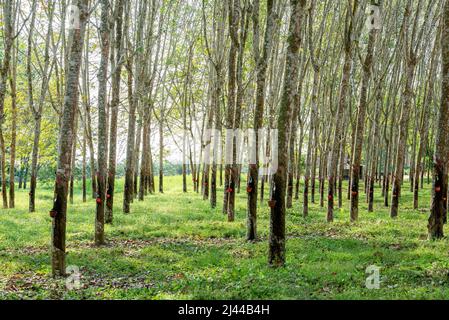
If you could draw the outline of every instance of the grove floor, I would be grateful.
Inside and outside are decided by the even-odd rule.
[[[258,226],[261,240],[256,243],[245,243],[246,223],[246,193],[238,194],[236,222],[228,223],[221,211],[222,188],[219,192],[219,208],[211,210],[208,202],[190,190],[188,194],[182,194],[182,181],[180,177],[166,177],[165,182],[166,193],[147,196],[144,202],[135,202],[129,215],[122,214],[122,181],[118,187],[115,201],[114,224],[106,227],[108,245],[100,248],[93,247],[95,199],[82,204],[80,189],[76,192],[74,204],[69,206],[67,226],[67,265],[80,272],[80,288],[69,290],[72,279],[51,279],[50,255],[51,219],[48,213],[51,208],[53,191],[42,187],[38,190],[37,213],[28,214],[28,191],[17,191],[16,210],[0,210],[0,299],[445,299],[449,298],[449,243],[447,239],[435,242],[427,241],[426,230],[430,197],[430,186],[420,193],[421,210],[412,210],[412,195],[409,191],[409,184],[405,183],[398,220],[391,220],[377,189],[374,213],[368,213],[363,200],[360,209],[360,223],[349,224],[348,202],[336,214],[336,221],[331,224],[325,222],[325,209],[314,203],[306,220],[302,216],[302,197],[287,214],[287,266],[275,270],[267,265],[267,240],[269,224],[269,209],[266,202],[260,206]],[[366,288],[366,269],[370,266],[380,267],[381,284],[379,290]]]

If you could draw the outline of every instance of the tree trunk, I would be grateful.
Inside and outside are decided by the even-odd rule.
[[[255,134],[254,138],[255,164],[250,164],[247,186],[248,199],[247,234],[247,241],[253,241],[257,239],[257,206],[258,190],[260,163],[259,160],[259,130],[263,125],[264,105],[265,101],[266,81],[266,77],[268,65],[270,58],[274,26],[275,22],[275,13],[273,0],[267,0],[267,15],[262,56],[257,53],[255,58],[257,66],[256,101],[254,120],[254,130]],[[259,7],[259,1],[256,0],[254,4],[254,14],[253,19],[258,35]],[[255,49],[259,47],[258,39],[254,43]]]
[[[165,106],[161,108],[161,113],[159,125],[159,193],[164,193],[163,183],[164,179],[164,154],[163,156],[164,148],[164,132],[163,128],[165,119]]]
[[[29,159],[26,159],[25,169],[23,177],[23,189],[27,189],[27,182],[29,167],[29,162],[28,164]]]
[[[427,91],[424,100],[422,116],[421,121],[421,127],[420,138],[417,156],[415,172],[414,185],[413,191],[414,195],[414,210],[418,209],[419,205],[419,187],[420,177],[422,183],[422,174],[424,171],[423,163],[425,160],[425,151],[427,143],[429,132],[430,121],[429,120],[429,114],[431,110],[431,103],[434,92],[434,85],[435,79],[436,69],[438,65],[437,54],[439,50],[440,46],[440,32],[437,32],[437,36],[432,53],[431,64],[428,77],[427,84]]]
[[[86,164],[86,158],[87,146],[85,130],[83,130],[82,149],[82,199],[83,203],[87,203],[87,189]]]
[[[22,158],[21,160],[19,172],[18,189],[22,189],[23,187],[23,181],[24,169],[25,171],[24,166],[24,159]]]
[[[235,200],[236,178],[237,174],[235,164],[235,150],[233,140],[234,142],[235,116],[235,112],[237,100],[236,91],[238,77],[237,72],[237,58],[239,46],[239,25],[241,9],[240,6],[240,0],[229,0],[229,31],[231,42],[228,63],[228,101],[226,121],[226,153],[224,197],[223,208],[223,212],[227,214],[229,223],[235,221]]]
[[[35,107],[33,99],[33,86],[31,69],[32,59],[32,47],[33,39],[35,14],[33,14],[31,24],[28,42],[27,61],[28,87],[29,105],[35,121],[34,126],[34,137],[32,153],[32,160],[31,177],[29,199],[29,212],[35,212],[35,196],[37,183],[39,148],[41,129],[42,113],[46,95],[49,86],[50,76],[50,58],[49,54],[50,46],[50,42],[52,29],[53,13],[54,6],[50,6],[50,13],[45,45],[44,61],[44,65],[41,86],[41,92],[37,107]],[[33,2],[33,6],[37,5]]]
[[[368,185],[368,212],[374,212],[374,196],[375,180],[378,161],[377,153],[378,151],[378,145],[380,142],[379,134],[380,128],[380,118],[382,99],[382,88],[378,87],[377,90],[377,94],[375,116],[373,132],[372,145],[372,158],[369,178]]]
[[[129,106],[127,148],[124,191],[123,212],[126,214],[130,213],[130,205],[133,201],[135,191],[134,174],[136,167],[135,159],[136,127],[136,112],[138,100],[137,97],[138,92],[133,92],[133,64],[134,60],[132,54],[128,53],[126,66],[128,75],[127,79],[128,97]],[[135,88],[140,88],[141,78],[142,66],[136,66],[135,70],[137,71]],[[140,44],[143,30],[143,18],[140,18],[137,34],[137,44]],[[128,32],[129,16],[129,10],[127,10],[127,14],[125,32]],[[143,13],[141,17],[145,16]]]
[[[187,193],[187,133],[187,112],[189,100],[189,95],[188,91],[190,80],[190,76],[194,51],[194,42],[192,42],[189,52],[189,59],[188,59],[186,75],[184,84],[183,103],[182,118],[183,116],[183,139],[182,154],[183,158],[182,165],[182,173],[183,189],[183,193]]]
[[[216,71],[216,76],[214,82],[214,90],[213,103],[215,104],[214,108],[215,124],[215,128],[213,140],[213,156],[211,168],[210,187],[210,200],[211,208],[216,208],[217,202],[217,171],[219,160],[218,155],[220,154],[219,149],[221,146],[220,142],[222,129],[221,118],[221,104],[222,86],[223,84],[221,78],[222,77],[221,72],[222,67],[221,64],[216,64],[215,73]]]
[[[439,113],[438,127],[436,137],[436,145],[434,159],[434,189],[432,193],[432,198],[431,213],[428,225],[428,233],[429,239],[440,239],[444,237],[444,226],[447,216],[448,173],[449,151],[448,138],[449,140],[449,0],[445,1],[443,20],[441,43],[442,51],[442,90],[441,103]]]
[[[83,87],[84,95],[83,93],[84,110],[85,134],[86,134],[88,149],[89,147],[89,160],[91,181],[92,191],[92,198],[95,199],[97,194],[96,168],[94,147],[92,134],[91,115],[90,97],[89,82],[89,75],[90,77],[89,68],[89,48],[86,47],[84,57],[83,83]]]
[[[107,180],[107,145],[108,141],[107,136],[107,90],[108,68],[108,62],[110,47],[109,14],[110,5],[108,0],[101,0],[101,24],[100,28],[101,46],[101,54],[100,69],[98,75],[99,86],[98,90],[98,164],[96,212],[95,225],[95,243],[98,247],[105,243],[104,227],[105,221],[105,212]]]
[[[141,145],[143,125],[142,126],[143,121],[143,117],[139,115],[139,118],[137,130],[135,139],[134,164],[134,172],[133,185],[134,198],[137,198],[139,194],[138,181],[139,181],[138,176],[139,178],[140,169],[142,164],[140,164],[139,157]]]
[[[78,129],[78,109],[75,110],[74,127],[74,136],[71,157],[72,155],[71,162],[71,172],[69,190],[69,198],[70,204],[74,204],[74,184],[75,182],[74,175],[76,167],[76,150],[77,138],[76,140]]]
[[[207,122],[206,131],[203,138],[204,144],[204,155],[202,175],[202,179],[201,183],[202,187],[203,200],[209,200],[209,183],[211,167],[210,163],[211,163],[211,148],[211,133],[213,124],[214,114],[215,109],[211,108],[208,113],[208,118]],[[215,199],[211,199],[211,205],[217,200],[215,195]],[[217,190],[211,189],[212,191]]]
[[[301,107],[301,96],[302,92],[303,80],[305,77],[305,72],[307,68],[307,65],[303,59],[301,65],[302,69],[300,77],[297,91],[297,95],[295,99],[295,105],[293,109],[290,131],[289,161],[288,173],[287,186],[288,184],[287,193],[287,199],[286,208],[293,208],[294,175],[296,167],[299,171],[300,164],[295,166],[295,154],[297,135],[298,126],[299,120],[299,115]],[[300,155],[298,161],[300,162]],[[297,180],[299,181],[299,176]],[[297,190],[299,187],[297,185]],[[296,175],[300,176],[299,174]]]
[[[300,135],[297,152],[297,163],[296,174],[295,195],[295,200],[299,200],[300,188],[301,174],[302,162],[302,151],[304,135],[303,130],[303,125],[301,121],[300,126]]]
[[[30,183],[29,202],[29,212],[35,212],[35,195],[37,183],[38,159],[39,145],[41,129],[41,115],[37,115],[34,120],[35,120],[34,133],[34,139],[32,152],[31,169]]]
[[[139,197],[139,201],[144,201],[145,194],[146,190],[146,186],[148,182],[148,165],[149,159],[148,155],[149,151],[149,124],[148,115],[146,114],[144,117],[144,121],[142,137],[142,148],[141,161],[140,176]],[[148,113],[146,110],[145,113]]]
[[[12,9],[13,1],[7,1],[3,3],[3,13],[4,45],[3,60],[0,66],[0,147],[1,155],[0,153],[1,180],[3,206],[4,210],[8,208],[7,192],[6,169],[6,148],[3,133],[3,125],[5,121],[4,106],[7,80],[10,69],[11,57],[14,39],[13,38],[14,23],[12,15],[13,14]]]
[[[362,155],[363,140],[365,128],[365,122],[367,103],[368,86],[371,78],[373,61],[373,53],[377,30],[371,29],[369,36],[368,47],[367,52],[363,66],[363,74],[357,121],[356,131],[353,152],[351,180],[351,199],[350,218],[353,222],[358,220],[359,212],[359,184]]]
[[[50,214],[53,218],[52,225],[52,268],[53,276],[65,276],[65,258],[66,222],[67,206],[68,184],[71,173],[71,168],[70,164],[74,135],[74,119],[78,103],[78,91],[82,52],[83,48],[85,26],[88,18],[88,0],[73,1],[79,11],[79,25],[73,23],[71,32],[72,38],[70,52],[68,57],[69,65],[67,69],[65,100],[62,115],[59,137],[59,144],[58,161],[55,186],[55,199],[53,208]]]
[[[123,20],[124,0],[116,0],[115,3],[114,13],[116,18],[115,25],[115,54],[114,67],[115,69],[112,76],[112,90],[111,113],[110,125],[109,144],[109,164],[107,186],[108,186],[106,198],[105,222],[109,224],[113,223],[113,209],[115,189],[115,184],[117,153],[117,125],[120,100],[120,93],[121,73],[124,59],[123,40],[122,38],[123,34]]]
[[[271,209],[270,220],[269,253],[269,264],[273,266],[283,266],[285,262],[285,203],[289,142],[289,126],[296,95],[299,63],[298,54],[301,44],[301,36],[302,30],[301,26],[306,2],[305,0],[290,0],[291,12],[288,42],[285,67],[284,80],[284,85],[280,107],[278,115],[278,166],[273,178],[270,205]]]
[[[320,70],[318,64],[313,65],[314,70],[313,87],[312,91],[311,104],[311,112],[309,134],[309,138],[307,152],[305,170],[304,186],[303,197],[303,217],[307,217],[309,213],[309,193],[310,181],[312,173],[313,150],[313,146],[316,145],[315,138],[315,130],[319,130],[315,126],[315,120],[317,116],[317,94],[319,78],[319,74]]]
[[[393,185],[391,205],[391,209],[390,214],[392,218],[396,218],[398,216],[399,200],[401,192],[404,168],[405,156],[407,141],[407,135],[409,120],[410,108],[413,92],[413,88],[412,90],[415,67],[416,62],[414,61],[407,64],[406,86],[404,91],[402,109],[399,126],[399,135],[397,145],[397,150],[395,164],[395,170],[393,178]]]
[[[16,89],[17,69],[17,46],[14,46],[12,61],[11,76],[10,75],[11,103],[11,134],[10,157],[9,196],[10,197],[9,206],[11,209],[15,208],[15,171],[16,151],[17,129],[17,93]]]

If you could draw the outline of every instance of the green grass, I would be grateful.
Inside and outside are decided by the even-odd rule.
[[[331,224],[325,223],[325,209],[313,204],[308,219],[302,217],[302,201],[296,202],[287,215],[287,266],[275,270],[267,265],[267,240],[269,224],[268,206],[265,202],[260,209],[258,226],[261,241],[253,244],[244,242],[246,227],[246,194],[239,194],[236,207],[236,222],[228,223],[220,208],[213,210],[195,193],[182,194],[181,177],[169,177],[165,179],[166,193],[148,196],[144,202],[134,202],[131,215],[121,214],[122,183],[119,184],[115,201],[114,224],[105,228],[109,245],[98,249],[93,246],[95,200],[82,203],[79,189],[75,196],[75,205],[70,205],[67,224],[67,265],[78,266],[81,271],[81,289],[68,290],[63,279],[55,280],[51,278],[49,246],[50,241],[51,219],[48,213],[52,203],[52,190],[38,190],[37,203],[38,213],[32,214],[27,213],[28,195],[26,191],[17,191],[16,210],[0,210],[0,299],[421,299],[444,299],[449,297],[449,261],[448,239],[430,243],[426,240],[427,210],[430,194],[429,186],[421,193],[421,210],[412,210],[412,196],[405,183],[399,218],[392,221],[376,189],[375,213],[367,213],[366,204],[362,201],[360,211],[360,223],[349,224],[348,204],[345,200],[344,209],[336,212],[336,221]],[[372,264],[380,267],[381,281],[380,290],[368,290],[365,285],[365,269]],[[220,188],[219,205],[222,198]]]

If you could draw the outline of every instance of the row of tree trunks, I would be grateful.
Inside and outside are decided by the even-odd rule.
[[[162,39],[162,34],[165,24],[166,14],[170,14],[170,12],[161,15],[159,19],[159,29],[156,36],[157,40],[155,56],[154,60],[151,59],[153,53],[154,39],[153,31],[156,13],[157,12],[156,1],[151,1],[150,6],[151,10],[149,12],[150,23],[148,23],[146,33],[149,35],[146,40],[145,45],[147,49],[145,53],[145,60],[151,62],[145,68],[145,75],[141,93],[143,109],[142,114],[143,123],[142,128],[142,134],[141,138],[142,142],[140,175],[139,200],[143,201],[148,192],[154,193],[155,189],[153,163],[151,145],[151,131],[152,115],[154,112],[154,91],[158,92],[154,85],[156,76],[159,71],[157,61],[164,56],[166,45],[167,33]]]
[[[225,173],[223,211],[231,223],[235,218],[235,193],[240,191],[242,165],[237,161],[241,156],[235,131],[254,121],[255,163],[249,166],[247,185],[247,241],[257,241],[257,198],[264,199],[264,185],[269,186],[270,208],[269,264],[281,267],[285,262],[285,208],[293,208],[293,198],[299,199],[302,160],[305,160],[303,216],[308,216],[310,202],[324,206],[327,185],[327,222],[333,222],[335,201],[338,192],[338,206],[343,207],[342,183],[347,156],[351,161],[348,195],[351,202],[351,222],[358,219],[359,189],[365,192],[369,212],[374,210],[375,182],[381,182],[385,206],[389,205],[389,185],[393,184],[391,216],[397,217],[406,164],[411,164],[409,180],[414,196],[414,206],[418,209],[418,192],[436,140],[432,210],[428,225],[429,239],[443,238],[443,226],[447,219],[448,167],[449,148],[444,144],[449,137],[448,87],[447,72],[448,4],[446,0],[442,25],[432,50],[427,34],[433,34],[431,17],[436,17],[435,3],[422,1],[397,4],[397,9],[405,12],[395,52],[391,54],[388,38],[376,51],[376,29],[371,30],[368,38],[360,36],[364,8],[369,3],[350,0],[342,4],[327,0],[318,5],[312,1],[306,12],[307,0],[290,0],[288,39],[282,42],[283,25],[282,12],[288,2],[266,1],[265,39],[260,40],[260,0],[213,1],[213,24],[210,30],[206,25],[205,0],[203,4],[204,40],[210,67],[207,97],[200,104],[191,83],[197,81],[194,71],[199,64],[195,55],[196,36],[186,40],[176,32],[177,20],[175,1],[141,1],[136,8],[124,0],[99,0],[101,11],[99,33],[101,44],[98,97],[98,131],[94,135],[91,125],[89,83],[89,46],[83,47],[89,9],[89,0],[73,0],[72,14],[81,14],[72,20],[68,40],[61,31],[61,61],[50,60],[50,52],[59,50],[52,30],[55,2],[51,0],[45,8],[49,23],[46,34],[38,30],[40,4],[39,0],[30,0],[31,7],[26,58],[28,104],[34,119],[34,139],[31,154],[31,183],[29,210],[34,213],[40,152],[41,129],[47,119],[44,115],[48,96],[60,122],[54,206],[50,213],[52,219],[52,269],[55,276],[65,274],[65,233],[68,195],[74,201],[76,150],[82,148],[82,201],[87,202],[87,153],[89,148],[92,189],[96,200],[95,245],[105,244],[104,224],[113,222],[116,167],[122,66],[127,68],[128,124],[123,212],[130,213],[134,196],[143,201],[146,195],[155,191],[155,168],[153,164],[153,137],[159,140],[158,160],[159,192],[164,193],[164,154],[167,150],[164,130],[171,125],[172,108],[179,107],[181,120],[178,129],[191,130],[199,107],[203,116],[202,134],[207,139],[198,154],[205,162],[197,165],[198,153],[183,141],[182,190],[187,193],[187,176],[190,168],[195,192],[199,192],[199,180],[202,172],[203,198],[209,200],[212,208],[217,207],[217,186]],[[6,158],[7,152],[3,135],[6,84],[9,76],[11,96],[11,140],[9,174],[9,207],[14,208],[15,174],[18,107],[16,88],[19,45],[14,46],[14,1],[6,1],[2,7],[4,50],[0,67],[0,165],[3,207],[8,208]],[[439,68],[438,53],[441,46],[443,54],[442,99],[438,123],[430,121],[433,95],[441,88],[434,84]],[[226,162],[224,170],[218,159],[223,121],[226,129]],[[278,157],[276,167],[261,165],[259,149],[264,149],[266,155]],[[19,172],[19,188],[26,184],[28,161],[26,157]],[[259,131],[265,125],[272,134],[264,146],[259,145]],[[252,39],[254,66],[246,65],[248,39]],[[367,42],[365,59],[357,55],[359,39]],[[184,45],[185,61],[175,64],[180,42]],[[54,68],[58,104],[52,101]],[[302,38],[307,35],[309,48],[300,52]],[[397,60],[394,69],[384,62],[387,56]],[[79,119],[83,129],[82,140],[76,141]],[[332,37],[343,36],[343,46],[333,44]],[[385,70],[373,70],[374,56]],[[176,72],[170,89],[166,78],[172,71]],[[36,90],[34,75],[39,72],[40,88]],[[302,159],[304,139],[308,143],[306,158]],[[389,91],[380,86],[385,79],[390,80]],[[352,111],[352,101],[358,95],[358,109]],[[97,162],[94,153],[94,138],[98,137]],[[347,152],[348,134],[352,135],[351,151]],[[184,81],[175,82],[178,73],[185,73]],[[338,8],[340,13],[330,19],[329,12]],[[315,4],[321,21],[314,21]],[[308,29],[301,28],[308,12]],[[254,119],[249,111],[255,98]],[[248,38],[251,19],[253,24],[252,38]],[[364,190],[360,171],[364,163]],[[314,31],[314,22],[320,25],[319,31]],[[396,109],[400,109],[401,117],[397,120]],[[36,34],[42,37],[36,46]],[[397,93],[403,87],[399,102]],[[353,68],[361,63],[362,70]],[[186,165],[188,151],[190,167]],[[79,99],[80,78],[82,95]]]
[[[408,132],[410,113],[413,95],[413,87],[417,63],[420,52],[423,36],[424,38],[424,27],[418,33],[417,25],[420,18],[420,14],[423,4],[420,0],[415,11],[415,16],[411,25],[411,33],[409,30],[409,23],[412,7],[411,9],[412,2],[408,1],[407,6],[405,10],[402,29],[405,43],[405,57],[406,80],[405,87],[401,99],[401,115],[399,123],[399,131],[397,143],[397,150],[395,162],[395,170],[393,178],[393,187],[390,214],[392,218],[398,217],[399,202],[400,198],[404,172],[405,155],[406,151]],[[429,17],[435,4],[434,2],[429,2],[426,9],[424,17],[424,21],[430,21]]]

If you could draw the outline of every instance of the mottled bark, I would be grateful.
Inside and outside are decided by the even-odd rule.
[[[249,24],[250,19],[249,18],[250,8],[247,2],[243,2],[243,8],[239,8],[240,12],[239,22],[240,30],[238,42],[238,49],[236,69],[236,94],[234,118],[234,124],[233,126],[234,130],[240,130],[241,127],[243,102],[245,91],[243,80],[243,74],[244,54],[247,40]],[[242,151],[237,148],[241,143],[241,136],[234,136],[233,141],[233,148],[232,152],[233,158],[231,179],[232,192],[230,189],[229,197],[228,216],[228,220],[234,220],[229,218],[230,216],[230,210],[232,210],[232,216],[235,216],[235,196],[236,192],[239,193],[240,188],[241,164],[238,160]]]
[[[439,239],[444,237],[444,226],[447,216],[448,169],[449,155],[449,146],[448,142],[449,136],[449,0],[446,0],[444,8],[441,42],[442,69],[441,71],[442,83],[441,104],[439,110],[439,117],[436,138],[436,143],[434,159],[434,179],[433,186],[431,212],[428,224],[428,233],[429,239]]]
[[[345,153],[347,134],[344,134],[344,137],[341,143],[340,147],[340,151],[338,169],[337,183],[338,201],[338,208],[340,209],[342,208],[343,200],[343,177],[345,165]]]
[[[297,162],[296,173],[295,194],[295,200],[299,200],[300,188],[301,175],[302,171],[301,172],[302,164],[302,150],[304,138],[304,133],[303,124],[301,120],[300,127],[300,134],[298,146],[297,151]]]
[[[96,199],[97,190],[96,171],[96,167],[95,154],[92,133],[92,129],[90,97],[89,78],[89,47],[84,50],[83,77],[83,94],[84,116],[84,126],[88,149],[89,149],[89,161],[91,182],[92,192],[92,198]],[[87,33],[89,33],[89,27],[87,27]]]
[[[229,13],[229,31],[231,43],[230,47],[228,63],[228,101],[226,119],[226,129],[228,134],[235,129],[235,115],[237,100],[237,82],[238,78],[237,71],[237,58],[240,44],[239,37],[239,24],[241,16],[240,0],[230,0],[228,9]],[[235,155],[235,143],[230,143],[229,139],[226,139],[226,157],[228,160],[225,166],[225,180],[224,191],[223,212],[227,214],[229,223],[235,221],[235,194],[237,173],[234,161],[236,160]],[[232,154],[232,158],[227,156]]]
[[[98,90],[98,160],[96,214],[95,221],[95,244],[98,246],[105,244],[104,226],[105,222],[105,208],[106,200],[107,178],[107,146],[108,142],[107,135],[107,90],[108,68],[108,61],[110,49],[109,11],[110,9],[110,4],[108,0],[101,0],[101,24],[100,28],[101,48],[101,56],[100,67],[98,75],[99,86]]]
[[[183,193],[187,193],[187,128],[187,114],[189,99],[189,84],[191,80],[191,73],[192,63],[194,52],[194,43],[193,41],[189,49],[189,56],[185,78],[184,85],[182,117],[183,117],[183,136],[182,155],[183,159],[182,164],[182,173],[183,189]],[[193,170],[195,168],[191,167]]]
[[[214,115],[214,109],[210,108],[208,115],[207,125],[206,130],[204,133],[203,141],[204,143],[203,147],[204,151],[204,157],[203,164],[204,162],[202,173],[202,179],[201,183],[202,187],[203,200],[209,200],[209,186],[211,166],[210,164],[211,154],[212,149],[211,148],[211,132],[213,123]],[[213,198],[211,203],[213,203]]]
[[[32,154],[29,200],[29,212],[35,212],[35,196],[37,184],[38,162],[42,115],[45,99],[49,87],[50,75],[51,72],[50,67],[50,57],[49,53],[50,47],[50,42],[52,31],[53,12],[54,4],[49,6],[49,21],[45,43],[44,64],[42,77],[40,97],[36,106],[34,103],[33,88],[33,83],[31,70],[32,58],[32,51],[34,28],[34,22],[35,16],[33,13],[31,24],[29,37],[28,41],[27,62],[28,85],[29,105],[34,118],[34,136]],[[33,7],[37,4],[33,3]]]
[[[165,101],[162,108],[161,106],[161,111],[159,125],[159,193],[164,193],[164,140],[164,124],[166,120],[165,117]]]
[[[419,189],[420,177],[422,183],[422,175],[424,171],[423,162],[423,158],[425,154],[429,132],[430,123],[429,118],[431,110],[431,106],[432,98],[434,94],[434,86],[436,70],[438,65],[437,54],[439,52],[440,44],[440,33],[438,30],[437,35],[432,52],[431,64],[428,76],[426,93],[425,93],[421,123],[420,137],[416,163],[413,192],[414,196],[414,209],[418,209],[419,203]]]
[[[302,67],[301,73],[299,79],[299,83],[297,91],[297,95],[295,98],[295,104],[293,108],[290,129],[289,161],[288,171],[287,186],[287,195],[286,208],[292,208],[293,206],[294,176],[296,167],[299,170],[300,165],[295,165],[295,154],[299,116],[301,108],[301,98],[303,82],[308,65],[304,60],[302,60],[301,69]],[[300,155],[298,160],[300,163]],[[299,182],[299,176],[298,179]]]
[[[17,45],[14,45],[12,56],[12,61],[10,81],[10,86],[11,92],[10,91],[11,100],[11,133],[10,156],[9,183],[9,208],[11,209],[15,208],[15,170],[16,152],[17,130],[17,90],[16,86],[17,76]]]
[[[35,212],[35,194],[37,179],[37,170],[38,160],[39,144],[41,129],[41,118],[42,116],[40,112],[36,112],[34,105],[33,85],[31,68],[32,62],[32,41],[34,32],[37,1],[34,0],[32,6],[32,14],[29,33],[27,53],[27,65],[28,87],[28,95],[29,103],[31,110],[34,115],[34,138],[32,152],[31,175],[30,179],[29,206],[29,212]]]
[[[221,71],[222,67],[220,63],[215,65],[216,78],[214,84],[214,95],[213,99],[215,106],[214,105],[215,125],[215,133],[219,133],[220,135],[215,134],[213,138],[213,148],[214,152],[212,165],[210,166],[211,170],[210,185],[210,203],[212,208],[216,208],[217,204],[217,173],[218,165],[219,161],[218,156],[220,154],[218,149],[220,146],[219,140],[221,139],[222,125],[221,123],[222,119],[221,111],[222,97],[222,88],[223,84]]]
[[[255,164],[250,164],[247,185],[248,202],[247,205],[248,210],[247,217],[247,241],[253,241],[257,239],[257,203],[260,165],[259,160],[259,130],[263,125],[264,106],[265,102],[266,80],[267,70],[271,52],[272,40],[272,33],[274,29],[275,19],[275,12],[273,4],[273,0],[267,0],[267,16],[263,46],[262,56],[259,56],[259,45],[258,36],[255,40],[253,45],[256,50],[255,59],[257,66],[256,93],[254,124],[254,128],[255,135],[254,139],[255,145]],[[254,4],[253,22],[255,30],[254,34],[258,35],[259,29],[258,25],[259,21],[259,1],[256,0]]]
[[[142,134],[142,146],[141,163],[140,174],[139,197],[139,201],[144,201],[147,183],[148,183],[148,162],[150,161],[148,156],[149,152],[149,148],[150,132],[148,116],[146,114],[144,117],[144,122]]]
[[[364,136],[367,105],[368,87],[372,73],[372,67],[374,62],[374,58],[373,54],[377,30],[372,29],[369,35],[368,46],[366,56],[363,65],[363,70],[362,83],[359,104],[356,129],[353,151],[353,157],[351,167],[351,194],[350,217],[351,221],[357,221],[359,214],[359,189],[360,169],[362,157],[363,138]]]
[[[65,99],[62,113],[61,125],[59,135],[59,147],[55,188],[55,199],[53,208],[50,213],[52,217],[52,270],[53,276],[65,276],[66,222],[67,206],[68,184],[71,173],[71,157],[74,135],[74,119],[79,97],[78,91],[82,52],[83,48],[85,27],[88,16],[88,0],[79,0],[74,2],[79,11],[79,25],[73,25],[71,32],[71,45],[68,57],[69,65],[67,66]]]
[[[306,158],[305,173],[304,181],[303,202],[303,217],[307,217],[309,213],[309,193],[311,174],[312,176],[313,146],[316,144],[315,139],[316,134],[315,133],[316,127],[315,129],[315,124],[317,116],[317,94],[319,78],[319,66],[316,64],[312,64],[314,70],[313,85],[311,101],[311,112],[309,134],[308,141],[308,145]]]
[[[378,147],[380,140],[379,133],[380,135],[380,117],[382,101],[382,88],[378,87],[377,89],[377,93],[375,113],[373,126],[374,126],[373,130],[372,147],[372,153],[371,166],[369,171],[368,188],[368,212],[374,212],[374,194],[376,173],[378,161],[378,157],[377,155],[378,151]]]
[[[407,65],[407,70],[405,90],[403,96],[402,110],[399,123],[399,130],[397,144],[397,150],[395,162],[395,169],[393,177],[393,185],[390,214],[392,218],[398,217],[399,201],[401,194],[405,157],[407,136],[409,123],[409,118],[413,92],[413,83],[416,61],[415,59]]]
[[[3,125],[5,121],[4,107],[7,81],[8,75],[10,70],[10,66],[14,37],[13,33],[14,27],[12,12],[13,1],[5,1],[3,4],[3,36],[4,42],[2,59],[0,66],[0,152],[1,182],[2,192],[3,208],[8,209],[6,172],[6,148],[3,133]]]
[[[138,181],[141,165],[139,161],[139,156],[141,148],[141,144],[143,127],[143,120],[141,114],[139,117],[136,135],[135,137],[135,141],[134,160],[133,158],[134,164],[134,171],[133,186],[134,198],[137,198],[139,194]]]
[[[134,195],[134,172],[136,169],[135,159],[136,127],[136,114],[138,99],[137,92],[133,92],[133,79],[135,84],[135,88],[139,88],[141,82],[140,73],[141,75],[142,66],[136,66],[137,78],[134,79],[133,66],[134,60],[133,55],[131,55],[128,48],[126,63],[127,75],[127,86],[129,110],[128,121],[127,151],[126,156],[125,178],[124,189],[123,212],[127,214],[130,213],[130,205],[133,201]],[[138,27],[136,44],[139,45],[142,40],[143,20],[144,14],[142,14]],[[127,10],[124,30],[126,34],[129,29],[129,7]],[[129,47],[131,44],[129,39],[127,42]]]
[[[398,214],[404,171],[405,158],[407,143],[409,120],[414,91],[413,87],[416,67],[418,60],[420,45],[423,39],[424,27],[418,32],[417,28],[418,22],[421,19],[428,21],[434,2],[429,2],[425,15],[421,18],[420,14],[422,1],[418,3],[412,27],[411,35],[409,35],[408,28],[408,21],[412,10],[411,5],[411,1],[409,1],[405,10],[402,29],[407,41],[407,45],[404,50],[405,52],[404,58],[406,73],[405,87],[401,98],[402,104],[401,116],[399,123],[399,132],[397,142],[397,150],[395,162],[395,170],[393,178],[393,185],[391,207],[390,214],[392,218],[396,218]]]
[[[78,131],[78,110],[79,109],[75,110],[74,123],[74,133],[75,139],[74,137],[72,145],[71,162],[71,173],[69,187],[69,200],[70,204],[74,204],[74,187],[75,179],[74,174],[76,162],[77,139],[76,139]]]
[[[286,209],[285,204],[289,141],[289,125],[295,100],[297,89],[298,71],[299,65],[298,54],[301,44],[302,22],[304,16],[305,0],[290,0],[291,11],[289,33],[288,37],[284,78],[284,85],[281,102],[278,114],[278,141],[277,145],[278,149],[278,167],[273,177],[270,204],[271,209],[270,218],[269,257],[269,264],[272,266],[283,266],[285,263],[285,213]]]
[[[82,147],[82,199],[83,203],[87,203],[87,186],[86,165],[87,142],[86,133],[85,135],[85,130],[83,130]]]
[[[120,100],[120,88],[122,67],[124,62],[123,25],[123,20],[124,0],[116,0],[114,9],[115,19],[115,37],[114,41],[115,45],[115,54],[113,67],[114,69],[112,76],[112,98],[110,108],[111,112],[109,140],[109,163],[107,185],[106,205],[105,214],[105,222],[109,224],[113,222],[113,210],[115,190],[116,163],[117,161],[117,125]]]

